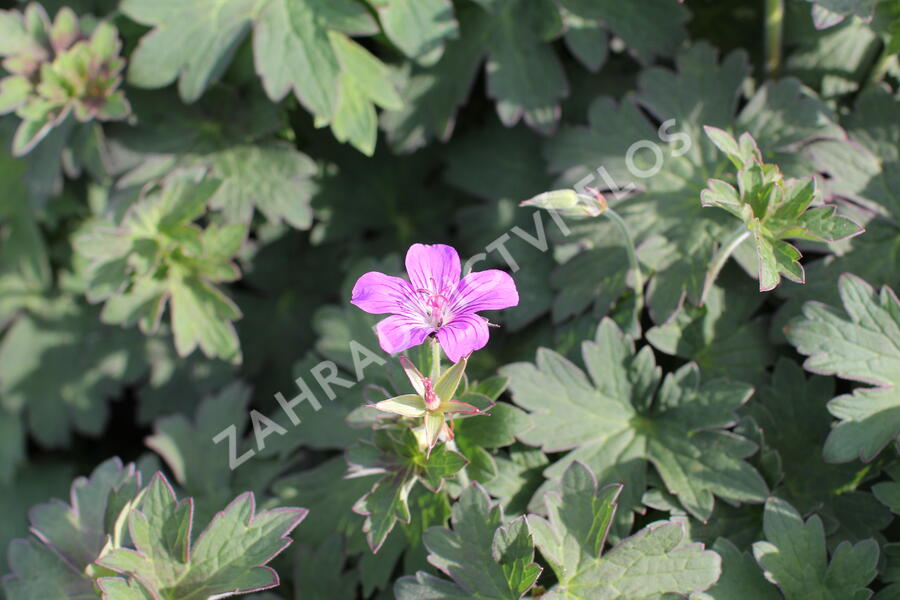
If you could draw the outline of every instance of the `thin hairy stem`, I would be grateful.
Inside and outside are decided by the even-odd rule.
[[[742,243],[748,238],[751,232],[747,229],[745,225],[741,224],[729,237],[720,248],[714,257],[711,263],[706,275],[700,300],[700,306],[704,305],[714,282],[729,258],[737,248]]]
[[[636,313],[640,313],[643,307],[644,299],[644,278],[637,255],[636,249],[628,226],[619,214],[611,208],[607,208],[603,214],[607,216],[620,230],[625,241],[631,267],[634,273],[634,287],[636,302]]]
[[[431,360],[430,377],[433,382],[436,382],[440,376],[441,372],[441,348],[437,338],[435,337],[431,339]]]

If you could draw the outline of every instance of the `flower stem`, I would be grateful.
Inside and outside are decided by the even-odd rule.
[[[705,304],[708,294],[718,276],[728,259],[737,248],[742,243],[748,238],[751,232],[742,223],[729,237],[722,245],[714,257],[711,263],[706,275],[700,300],[701,307]]]
[[[866,81],[866,86],[876,84],[883,79],[891,65],[891,61],[894,55],[889,50],[888,43],[885,41],[881,52],[870,70],[869,74]]]
[[[607,208],[603,214],[607,216],[620,230],[625,240],[631,268],[634,272],[635,312],[639,314],[643,307],[643,297],[644,279],[637,255],[635,246],[628,226],[619,214],[611,208]]]
[[[766,74],[770,77],[777,77],[780,68],[782,49],[782,39],[784,15],[784,0],[765,0],[765,30]]]
[[[441,349],[437,337],[431,339],[431,353],[430,378],[434,383],[439,379],[441,372]]]

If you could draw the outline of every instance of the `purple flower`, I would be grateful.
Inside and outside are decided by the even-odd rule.
[[[519,298],[514,282],[508,274],[497,269],[471,273],[461,279],[460,259],[455,249],[445,245],[414,244],[407,252],[405,263],[410,281],[377,272],[369,272],[360,277],[353,289],[351,303],[371,314],[393,314],[377,324],[376,329],[381,347],[386,352],[393,354],[423,343],[429,335],[435,334],[447,357],[454,362],[485,346],[489,337],[487,319],[478,315],[477,311],[503,309],[517,305]]]

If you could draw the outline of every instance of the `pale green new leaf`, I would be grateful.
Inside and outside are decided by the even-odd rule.
[[[825,532],[820,518],[815,514],[804,522],[802,517],[789,503],[774,497],[766,502],[764,521],[765,540],[753,544],[753,554],[765,572],[767,579],[778,585],[787,600],[868,600],[872,592],[865,587],[875,577],[880,547],[874,540],[869,539],[853,545],[849,542],[842,542],[833,551],[829,563],[825,542]]]
[[[76,237],[75,246],[79,253],[90,261],[87,267],[88,299],[95,302],[105,301],[102,319],[106,322],[129,326],[137,322],[144,334],[157,331],[166,305],[170,307],[175,346],[180,357],[187,356],[199,347],[207,357],[217,357],[235,363],[241,362],[240,347],[233,321],[241,317],[240,309],[213,283],[232,281],[239,277],[239,270],[232,260],[241,248],[248,229],[246,224],[210,225],[202,230],[192,222],[203,214],[210,199],[220,187],[220,181],[207,177],[197,180],[197,174],[188,171],[174,173],[156,189],[137,201],[119,223],[106,219],[91,220]]]
[[[309,229],[312,224],[312,211],[310,200],[316,189],[311,179],[317,172],[316,164],[308,157],[286,144],[257,144],[233,146],[199,159],[201,163],[206,159],[212,168],[211,174],[223,182],[210,200],[210,207],[222,209],[228,219],[233,222],[249,222],[255,207],[271,222],[276,223],[283,221],[298,229]]]
[[[878,292],[856,276],[845,274],[838,281],[844,311],[812,301],[804,306],[803,316],[792,321],[785,330],[787,337],[800,353],[808,356],[803,367],[812,372],[836,375],[843,378],[870,384],[875,387],[861,387],[848,394],[836,397],[827,405],[831,414],[842,421],[828,435],[824,450],[825,459],[837,462],[847,462],[858,458],[869,462],[900,433],[900,304],[894,291],[885,286]]]
[[[836,215],[836,206],[822,206],[815,178],[785,179],[777,165],[764,163],[756,142],[748,133],[743,133],[737,141],[723,130],[707,126],[705,132],[717,147],[726,154],[737,169],[737,190],[725,181],[710,178],[708,187],[701,192],[701,203],[705,206],[717,207],[725,210],[743,222],[756,247],[760,292],[771,290],[779,284],[782,276],[800,283],[805,283],[805,272],[799,261],[802,253],[784,240],[791,238],[830,243],[855,236],[864,230],[852,220]]]
[[[122,578],[114,577],[108,577],[97,580],[97,585],[102,593],[103,600],[154,600],[153,598],[141,584],[138,580],[134,579],[127,580]]]
[[[578,460],[588,465],[601,481],[621,481],[631,496],[622,503],[632,508],[644,490],[646,464],[651,462],[667,486],[691,514],[704,521],[711,515],[715,495],[733,502],[763,502],[768,492],[765,482],[744,459],[755,452],[756,444],[727,430],[736,422],[735,411],[748,400],[753,389],[744,384],[720,379],[702,382],[696,364],[689,364],[663,378],[648,346],[635,354],[634,344],[610,319],[603,319],[594,340],[582,343],[582,355],[589,376],[559,354],[544,348],[538,350],[536,364],[518,363],[504,367],[500,372],[509,377],[515,403],[530,411],[532,428],[518,435],[520,440],[549,452],[571,451],[545,473],[557,480],[572,461]],[[628,479],[623,479],[623,468],[628,467]]]

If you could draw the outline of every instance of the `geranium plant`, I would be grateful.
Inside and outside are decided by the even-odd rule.
[[[748,2],[567,0],[0,0],[0,418],[1,600],[691,600],[900,600],[900,132],[900,0],[753,0]]]

